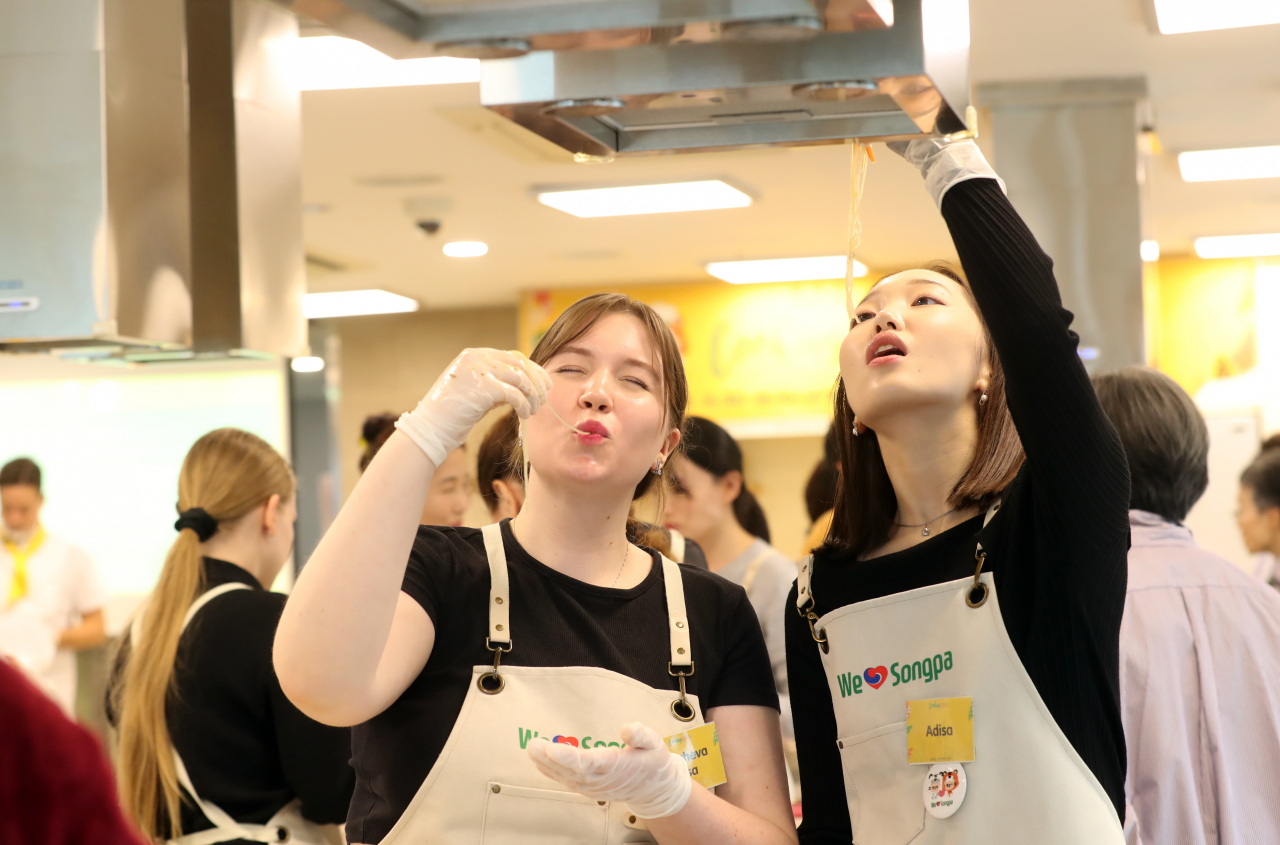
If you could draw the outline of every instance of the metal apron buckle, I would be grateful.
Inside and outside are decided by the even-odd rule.
[[[986,558],[986,552],[979,549],[975,554],[977,565],[973,583],[966,593],[966,603],[971,608],[980,608],[986,601],[990,592],[988,586],[979,580]],[[980,590],[980,597],[975,600],[974,595]]]
[[[695,664],[691,661],[688,668],[689,672],[676,671],[671,662],[667,663],[669,674],[677,678],[679,683],[680,695],[679,699],[673,701],[670,706],[672,715],[677,719],[683,722],[688,722],[693,720],[696,714],[694,709],[687,699],[685,679],[693,675],[695,670]]]
[[[501,655],[505,652],[509,653],[512,649],[512,643],[508,642],[504,649],[501,644],[493,645],[489,637],[485,637],[486,648],[494,654],[494,667],[492,671],[481,674],[477,680],[477,686],[482,693],[489,695],[495,695],[501,692],[505,686],[505,680],[500,674],[500,663]]]

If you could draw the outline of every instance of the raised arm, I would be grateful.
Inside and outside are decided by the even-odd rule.
[[[1128,531],[1129,482],[1124,450],[1100,407],[1077,351],[1078,337],[1070,328],[1073,315],[1063,308],[1051,261],[1003,192],[1003,185],[971,140],[952,143],[930,139],[890,145],[921,170],[930,193],[938,203],[1005,371],[1008,404],[1045,504],[1045,521],[1074,542],[1105,542]]]
[[[425,611],[400,590],[432,474],[448,453],[464,443],[468,432],[491,408],[510,403],[523,419],[536,411],[545,400],[551,382],[543,370],[518,353],[471,348],[460,354],[414,411],[401,417],[395,432],[374,459],[309,560],[286,605],[275,639],[274,661],[284,694],[304,713],[325,724],[346,726],[369,720],[400,696],[425,665],[434,643],[434,628]]]

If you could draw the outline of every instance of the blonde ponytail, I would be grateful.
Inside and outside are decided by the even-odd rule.
[[[140,830],[153,842],[166,832],[171,839],[181,836],[180,814],[182,798],[173,758],[173,748],[165,716],[166,703],[173,691],[175,663],[183,622],[190,605],[205,589],[199,540],[194,529],[183,528],[169,551],[156,587],[142,612],[142,635],[132,643],[121,681],[115,691],[115,709],[119,716],[119,780],[122,804]],[[178,512],[201,507],[219,523],[236,520],[259,507],[274,494],[286,499],[294,493],[295,481],[287,462],[264,441],[248,432],[230,428],[213,431],[199,439],[185,458],[179,480]]]

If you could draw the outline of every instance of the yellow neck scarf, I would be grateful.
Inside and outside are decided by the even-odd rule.
[[[44,529],[40,527],[33,538],[25,547],[20,549],[17,544],[7,538],[4,539],[4,547],[14,561],[14,569],[12,579],[8,590],[6,606],[11,606],[26,596],[28,591],[27,562],[32,555],[40,548],[46,536]]]

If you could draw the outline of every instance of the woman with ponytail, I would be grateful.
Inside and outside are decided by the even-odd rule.
[[[149,841],[205,845],[217,843],[291,841],[311,845],[337,840],[334,824],[344,819],[354,784],[348,731],[318,725],[298,711],[282,693],[271,663],[271,644],[286,597],[267,591],[289,557],[294,538],[295,480],[287,462],[260,437],[229,427],[202,436],[185,457],[179,480],[177,537],[168,554],[154,593],[138,612],[117,657],[108,710],[119,734],[119,775],[123,806]]]
[[[784,741],[793,737],[788,691],[784,625],[786,597],[796,576],[796,565],[770,544],[770,533],[764,511],[746,485],[741,447],[725,429],[708,419],[692,415],[687,421],[683,454],[673,461],[674,495],[669,498],[664,513],[665,524],[697,543],[705,553],[710,570],[744,587],[762,627],[780,700]]]

